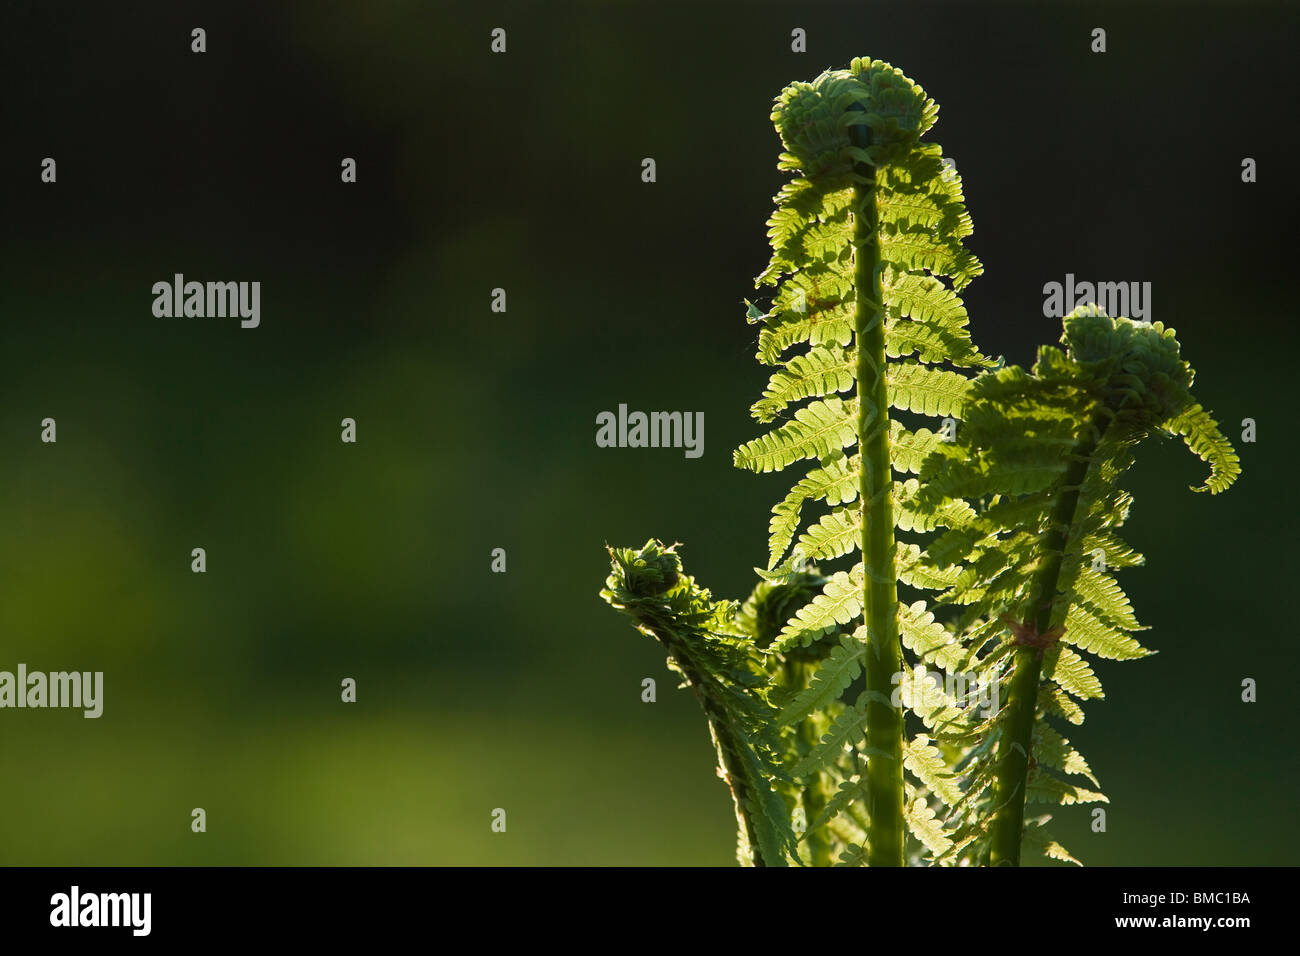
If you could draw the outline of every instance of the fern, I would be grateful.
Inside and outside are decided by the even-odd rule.
[[[983,374],[970,389],[960,441],[934,450],[921,469],[917,509],[946,509],[958,494],[978,498],[978,506],[954,523],[923,559],[937,571],[963,568],[937,602],[962,608],[962,619],[975,623],[981,650],[964,643],[974,668],[998,683],[1007,703],[971,744],[972,717],[965,714],[935,736],[976,753],[965,767],[966,796],[945,824],[955,837],[949,855],[998,864],[1019,864],[1026,802],[1069,804],[1106,800],[1102,793],[1066,779],[1081,776],[1094,788],[1097,781],[1086,761],[1048,721],[1050,715],[1081,722],[1082,712],[1074,702],[1103,697],[1101,685],[1084,655],[1128,660],[1150,654],[1132,635],[1141,629],[1131,604],[1108,565],[1131,566],[1142,561],[1114,532],[1126,519],[1131,499],[1115,483],[1132,461],[1135,446],[1153,432],[1179,433],[1212,470],[1204,488],[1217,494],[1240,474],[1237,458],[1211,418],[1191,397],[1193,371],[1182,358],[1172,329],[1109,317],[1089,305],[1065,318],[1061,348],[1043,347],[1031,374],[1015,366]],[[1073,859],[1036,830],[1033,837],[1051,858]]]
[[[960,292],[983,268],[963,244],[973,230],[956,173],[944,167],[939,146],[923,142],[938,109],[915,83],[881,60],[861,60],[782,91],[771,115],[784,147],[778,167],[796,174],[780,191],[767,227],[773,256],[755,284],[773,289],[766,308],[747,301],[747,320],[759,327],[757,359],[774,370],[750,414],[771,429],[735,451],[735,464],[758,473],[806,465],[768,522],[768,561],[747,601],[718,601],[683,573],[676,551],[652,540],[639,550],[609,549],[613,568],[602,597],[660,643],[701,702],[736,811],[740,861],[760,865],[1016,864],[1023,845],[1055,861],[1078,863],[1045,829],[1046,815],[1025,821],[1026,803],[1071,804],[1105,801],[1092,768],[1055,723],[1082,724],[1083,702],[1104,696],[1090,659],[1130,660],[1151,654],[1136,637],[1143,629],[1113,572],[1144,562],[1118,535],[1133,501],[1118,485],[1139,443],[1155,432],[1179,437],[1211,470],[1200,490],[1219,494],[1241,473],[1232,448],[1190,390],[1193,378],[1172,330],[1082,308],[1066,318],[1060,347],[1043,347],[1032,371],[987,360],[972,343]],[[961,420],[936,429],[914,425],[915,415]],[[930,596],[900,600],[899,585]]]
[[[738,822],[740,862],[758,865],[783,865],[794,848],[795,838],[789,826],[789,809],[772,783],[785,778],[776,733],[776,710],[769,701],[770,679],[757,664],[753,642],[734,628],[738,607],[732,602],[717,602],[684,573],[675,549],[652,539],[640,550],[608,548],[613,568],[601,596],[613,607],[631,616],[638,630],[658,640],[669,654],[669,664],[695,693],[705,713],[719,761],[719,774],[731,789]]]
[[[865,673],[866,700],[831,729],[837,742],[848,728],[867,727],[865,789],[872,812],[865,850],[871,865],[901,865],[904,856],[903,712],[890,701],[894,675],[902,669],[895,530],[920,528],[893,480],[892,470],[907,471],[924,439],[890,420],[890,408],[935,416],[960,415],[968,377],[938,365],[971,368],[988,364],[971,343],[959,291],[982,267],[961,243],[972,229],[957,177],[946,172],[939,146],[920,142],[936,119],[937,108],[919,87],[885,62],[857,58],[850,66],[789,87],[778,98],[772,117],[785,147],[778,166],[797,175],[778,194],[768,233],[774,254],[757,282],[777,288],[769,311],[750,310],[750,321],[761,324],[758,359],[777,368],[751,414],[763,424],[785,416],[785,422],[736,450],[736,465],[758,472],[781,470],[802,459],[815,464],[772,511],[767,576],[782,582],[803,562],[862,557],[849,571],[837,571],[780,632],[770,652],[783,653],[840,634],[839,642],[782,714],[804,716],[837,700],[860,669]],[[807,773],[820,758],[819,772],[833,772],[840,754],[819,745],[798,764]],[[806,504],[831,508],[796,537]]]

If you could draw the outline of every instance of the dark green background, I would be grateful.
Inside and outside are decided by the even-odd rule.
[[[1259,443],[1239,446],[1246,476],[1218,499],[1187,491],[1205,471],[1176,441],[1148,445],[1129,481],[1137,500],[1127,534],[1149,565],[1122,575],[1158,657],[1096,667],[1109,693],[1072,734],[1111,797],[1108,833],[1090,834],[1086,808],[1062,808],[1052,829],[1085,863],[1278,864],[1294,860],[1294,445],[1295,67],[1296,14],[1284,7],[805,5],[312,3],[5,5],[0,33],[6,99],[0,201],[0,668],[104,670],[105,714],[0,710],[0,862],[21,864],[306,863],[730,863],[734,819],[694,700],[673,688],[660,651],[599,601],[608,543],[681,540],[689,569],[720,596],[743,597],[766,556],[767,512],[796,474],[757,477],[732,468],[731,449],[761,431],[746,412],[766,381],[740,301],[768,259],[764,224],[781,181],[769,106],[783,85],[868,54],[899,66],[943,106],[933,134],[961,169],[985,272],[965,294],[977,343],[1022,364],[1060,331],[1042,312],[1042,283],[1077,278],[1153,282],[1153,318],[1177,326],[1204,400],[1236,440],[1243,417],[1257,419]],[[262,327],[243,331],[234,319],[155,319],[150,286],[177,271],[192,279],[262,281]],[[595,414],[619,406],[705,412],[705,454],[595,447]],[[339,183],[341,157],[358,159],[359,184]],[[42,157],[58,159],[58,185],[38,182]],[[508,54],[488,53],[492,27],[508,29]],[[1091,27],[1107,28],[1109,53],[1089,53]],[[358,679],[359,703],[338,702],[342,677]],[[208,29],[208,53],[189,53],[191,27]],[[1258,159],[1259,183],[1240,183],[1241,157]],[[1259,703],[1239,702],[1243,677],[1260,681]],[[788,51],[793,26],[808,30],[808,54]],[[207,548],[208,574],[190,573],[190,549]],[[207,809],[208,833],[190,833],[190,808]],[[488,573],[494,547],[508,549],[508,573]],[[38,440],[43,417],[58,419],[58,444]],[[339,442],[342,417],[358,421],[358,444]],[[658,703],[640,703],[644,676],[659,680]],[[507,289],[508,313],[489,312],[490,290]],[[508,833],[489,832],[494,807],[508,810]],[[644,156],[657,159],[658,183],[639,181]]]

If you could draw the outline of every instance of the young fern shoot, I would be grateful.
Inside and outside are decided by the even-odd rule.
[[[839,634],[841,643],[781,711],[787,723],[833,706],[861,671],[866,689],[858,703],[836,719],[832,745],[818,749],[799,763],[805,773],[840,773],[843,745],[865,730],[866,775],[842,777],[841,799],[830,811],[860,800],[869,810],[865,860],[872,866],[904,863],[904,729],[902,709],[893,698],[909,621],[921,614],[899,616],[897,526],[907,531],[918,525],[910,500],[916,485],[897,485],[892,471],[909,472],[939,438],[926,428],[911,432],[890,417],[889,408],[937,416],[958,416],[969,379],[939,365],[973,368],[990,364],[972,345],[958,291],[983,269],[961,243],[972,231],[958,177],[942,163],[940,146],[919,141],[936,120],[937,107],[916,84],[885,62],[856,58],[848,70],[827,71],[811,83],[794,83],[779,96],[772,117],[785,147],[778,167],[800,174],[780,191],[768,226],[774,256],[757,283],[777,286],[774,302],[766,314],[750,305],[750,320],[761,325],[758,361],[778,368],[751,414],[769,424],[794,404],[811,399],[776,429],[736,450],[736,465],[758,472],[782,470],[802,459],[816,464],[773,510],[767,580],[785,583],[808,561],[832,561],[860,551],[861,561],[830,576],[823,589],[793,615],[768,650],[781,655]],[[795,540],[804,504],[821,501],[831,508]],[[809,348],[785,359],[785,353],[801,344]]]
[[[959,442],[936,449],[922,467],[921,501],[937,508],[961,498],[978,505],[932,544],[924,561],[954,581],[938,602],[962,607],[970,663],[987,676],[1003,679],[1003,706],[995,720],[977,728],[979,740],[965,766],[966,792],[947,824],[952,843],[946,853],[993,865],[1018,865],[1024,838],[1061,860],[1073,858],[1041,830],[1042,819],[1026,834],[1024,816],[1026,802],[1069,804],[1106,800],[1101,793],[1070,782],[1051,771],[1097,783],[1086,761],[1045,719],[1048,715],[1081,723],[1080,701],[1103,696],[1100,684],[1081,652],[1108,659],[1133,659],[1151,654],[1131,636],[1139,627],[1131,605],[1110,570],[1142,561],[1113,531],[1126,520],[1132,498],[1116,485],[1140,441],[1158,429],[1181,435],[1194,453],[1211,465],[1211,476],[1199,490],[1224,491],[1240,474],[1237,457],[1209,414],[1191,396],[1193,370],[1182,358],[1173,330],[1108,316],[1087,305],[1066,318],[1060,348],[1042,347],[1032,373],[1015,366],[982,375],[971,388]],[[996,649],[979,659],[981,648],[1000,635]]]
[[[775,707],[769,702],[770,678],[756,663],[751,641],[732,626],[738,607],[732,602],[713,600],[710,593],[685,574],[675,549],[652,540],[639,550],[610,548],[612,571],[600,596],[615,608],[631,616],[639,631],[660,641],[669,654],[669,664],[693,690],[706,715],[719,762],[719,773],[731,790],[738,823],[738,858],[743,865],[782,865],[794,854],[796,838],[791,829],[789,809],[773,784],[787,778],[780,760]]]

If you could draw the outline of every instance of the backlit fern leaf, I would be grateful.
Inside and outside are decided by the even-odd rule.
[[[865,628],[859,628],[855,635],[841,634],[839,645],[834,648],[815,673],[807,687],[797,693],[777,717],[778,723],[787,724],[799,719],[838,700],[850,683],[859,676],[864,649]]]
[[[1032,373],[1013,366],[984,373],[968,387],[958,442],[934,446],[921,467],[917,502],[933,511],[958,502],[968,508],[928,550],[914,555],[915,566],[936,575],[960,568],[952,585],[935,602],[963,608],[963,620],[986,622],[970,631],[986,642],[981,650],[971,649],[963,664],[997,677],[1002,695],[1023,694],[1014,680],[1028,674],[1038,685],[1031,697],[1011,696],[966,763],[967,786],[996,787],[965,800],[946,823],[966,841],[959,852],[978,863],[992,852],[993,862],[1023,837],[1023,802],[1079,803],[1105,800],[1104,794],[1057,777],[1051,770],[1097,782],[1085,759],[1046,721],[1050,716],[1081,723],[1080,701],[1104,697],[1101,683],[1082,652],[1107,659],[1133,659],[1151,654],[1130,635],[1141,629],[1130,602],[1112,572],[1143,560],[1114,533],[1127,517],[1132,498],[1116,484],[1134,461],[1134,448],[1147,435],[1159,429],[1185,435],[1190,449],[1212,464],[1208,490],[1220,492],[1238,475],[1237,459],[1211,419],[1191,396],[1192,370],[1182,358],[1172,330],[1109,317],[1091,305],[1065,317],[1061,348],[1043,347]],[[1056,843],[1039,840],[1055,859],[1072,859]]]
[[[952,846],[952,841],[944,831],[942,823],[936,816],[935,811],[923,797],[916,797],[907,802],[905,810],[905,819],[912,834],[935,856],[940,856]]]
[[[1189,449],[1201,459],[1211,464],[1211,474],[1204,485],[1192,487],[1196,491],[1221,492],[1231,485],[1241,473],[1239,460],[1232,446],[1222,434],[1213,418],[1198,404],[1189,408],[1167,423],[1167,430],[1183,438]]]
[[[882,277],[888,352],[896,357],[918,355],[889,374],[891,401],[900,408],[942,416],[959,414],[965,377],[926,366],[946,361],[962,368],[988,364],[970,343],[965,311],[954,290],[978,272],[978,263],[961,244],[973,229],[963,204],[960,179],[943,165],[939,147],[919,142],[938,110],[919,88],[886,63],[859,59],[846,71],[829,71],[811,83],[793,83],[778,100],[772,116],[786,148],[779,166],[801,174],[778,193],[768,232],[774,255],[757,282],[779,286],[770,311],[761,314],[760,360],[780,366],[753,414],[766,423],[795,401],[849,390],[857,378],[852,340],[852,306],[859,292],[854,286],[851,234],[854,164],[865,159],[880,171],[877,184],[880,254],[889,267]],[[805,428],[785,426],[739,449],[736,464],[757,471],[778,470],[803,456]],[[794,534],[787,522],[792,512],[789,499],[775,509],[770,568],[776,567]],[[864,150],[852,145],[849,127],[862,124],[872,129],[872,144]],[[845,423],[855,424],[856,407],[831,405]],[[779,354],[801,342],[811,347],[783,361]],[[814,415],[818,424],[827,425],[823,408]],[[798,495],[800,505],[816,495]],[[863,112],[845,112],[860,103]],[[927,449],[917,449],[917,465]]]
[[[771,680],[758,663],[758,650],[750,640],[738,636],[735,621],[738,608],[733,602],[717,601],[683,572],[676,550],[653,540],[640,549],[609,548],[612,568],[601,598],[630,617],[639,631],[658,640],[669,655],[668,666],[682,675],[704,709],[719,761],[719,772],[731,790],[737,814],[739,840],[738,855],[743,863],[782,866],[795,851],[795,838],[789,823],[789,809],[774,783],[789,778],[780,760],[775,707],[770,701]]]
[[[1045,828],[1045,824],[1051,820],[1050,814],[1025,821],[1024,848],[1049,859],[1081,866],[1083,865],[1057,842]]]
[[[863,566],[859,564],[850,572],[838,571],[827,580],[823,590],[797,611],[781,631],[771,649],[775,651],[784,651],[797,646],[804,646],[854,621],[862,611]]]
[[[898,362],[893,364],[886,374],[891,408],[942,417],[959,416],[969,381],[965,376],[959,373],[931,368],[923,363]]]
[[[890,603],[877,609],[869,632],[864,625],[865,593],[876,582],[898,580],[906,544],[894,542],[892,529],[924,533],[965,520],[969,505],[948,502],[932,509],[918,498],[916,484],[894,485],[893,474],[917,474],[925,457],[953,433],[906,428],[890,418],[890,408],[947,419],[961,416],[969,380],[960,370],[992,365],[972,344],[959,291],[983,268],[963,243],[973,230],[958,175],[943,162],[940,146],[921,141],[937,117],[937,108],[918,86],[887,63],[859,58],[846,70],[830,70],[809,83],[793,83],[779,96],[771,116],[785,148],[777,165],[796,174],[777,194],[767,229],[773,256],[755,284],[776,288],[767,310],[749,307],[749,321],[760,324],[758,360],[777,367],[751,413],[760,423],[778,422],[771,431],[736,450],[736,465],[757,472],[781,470],[801,459],[816,459],[812,468],[773,509],[769,529],[769,562],[759,575],[772,584],[788,582],[807,561],[856,560],[851,570],[832,572],[820,591],[796,611],[768,649],[776,657],[819,646],[824,637],[861,626],[862,633],[898,654],[900,630],[913,644],[921,640],[924,605],[901,604],[905,624]],[[842,642],[784,706],[792,719],[841,695],[853,665]],[[829,747],[813,744],[798,766],[832,772],[847,751],[838,741]],[[946,574],[910,563],[904,579],[943,588]],[[868,556],[863,541],[885,525],[891,532]],[[852,715],[833,728],[857,727]],[[820,503],[826,510],[811,514],[810,503]]]
[[[955,804],[961,798],[961,791],[956,778],[950,771],[942,754],[937,747],[933,746],[927,735],[918,735],[915,739],[904,744],[905,760],[904,766],[921,783],[947,806]]]
[[[800,459],[824,457],[854,443],[857,439],[853,414],[854,404],[835,398],[828,398],[804,407],[795,412],[794,420],[742,446],[735,455],[737,465],[758,472],[777,471]]]
[[[789,546],[799,525],[802,506],[807,500],[821,500],[831,507],[851,502],[857,498],[860,478],[855,461],[839,453],[829,457],[822,467],[812,469],[774,509],[769,525],[770,567],[774,567]]]
[[[852,350],[829,346],[815,346],[809,352],[795,356],[773,375],[762,400],[753,406],[753,414],[760,422],[770,422],[792,402],[815,396],[823,396],[852,389],[854,382],[853,370],[856,365],[856,355]]]
[[[852,707],[845,708],[814,746],[793,768],[792,773],[798,777],[802,777],[822,767],[837,762],[847,749],[854,745],[865,730],[867,714],[865,709],[860,703]]]

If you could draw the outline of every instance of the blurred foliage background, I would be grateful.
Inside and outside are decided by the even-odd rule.
[[[1294,221],[1295,9],[1281,6],[616,3],[7,3],[0,29],[6,87],[0,325],[0,668],[103,670],[106,708],[98,721],[67,711],[0,710],[0,862],[15,864],[731,864],[735,824],[695,700],[673,689],[660,650],[599,601],[608,543],[681,540],[688,569],[719,596],[744,597],[765,554],[767,512],[790,481],[735,471],[730,450],[759,431],[746,412],[765,382],[741,301],[768,259],[764,224],[781,183],[769,105],[784,85],[868,54],[898,65],[942,105],[934,138],[961,169],[985,272],[964,296],[982,349],[1025,364],[1060,328],[1042,315],[1042,284],[1066,277],[1153,282],[1153,318],[1177,326],[1202,397],[1236,440],[1243,417],[1257,419],[1259,443],[1239,446],[1246,476],[1217,500],[1186,490],[1204,471],[1176,442],[1148,446],[1132,476],[1130,538],[1149,566],[1122,574],[1157,657],[1097,668],[1109,694],[1072,734],[1112,799],[1106,834],[1091,834],[1087,808],[1059,809],[1056,834],[1088,864],[1276,864],[1294,861],[1297,760],[1289,732],[1296,670],[1294,627]],[[705,411],[705,454],[595,447],[595,413],[618,407]],[[151,286],[178,271],[193,279],[262,281],[262,323],[153,317]],[[338,182],[343,156],[358,159],[359,183]],[[38,182],[43,157],[57,158],[58,185]],[[1240,703],[1242,678],[1260,681],[1258,704]],[[508,53],[488,52],[494,26],[508,29]],[[339,703],[342,677],[358,680],[358,703]],[[1240,182],[1242,157],[1258,159],[1259,183]],[[38,440],[43,417],[58,419],[58,444]],[[339,442],[342,417],[357,419],[358,444]],[[206,808],[208,833],[190,833],[190,808]],[[208,573],[190,573],[190,550],[207,548]],[[1093,26],[1109,33],[1105,55],[1088,52]],[[789,52],[793,27],[807,29],[809,53]],[[488,572],[494,547],[508,550],[508,573]],[[658,703],[639,701],[644,676],[659,681]],[[192,27],[207,29],[207,54],[190,53]],[[508,313],[489,312],[492,288],[507,289]],[[639,181],[644,156],[656,158],[658,183]],[[495,807],[508,810],[508,833],[489,831]]]

